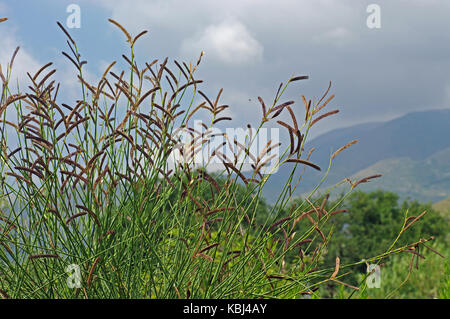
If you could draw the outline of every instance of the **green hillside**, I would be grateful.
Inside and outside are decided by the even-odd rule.
[[[433,207],[436,210],[440,212],[445,214],[449,214],[450,212],[450,197],[434,204]]]
[[[426,201],[437,202],[445,198],[450,197],[450,164],[448,160],[450,157],[450,147],[437,153],[423,160],[414,160],[410,158],[404,157],[382,160],[355,174],[350,177],[351,180],[358,180],[362,178],[376,174],[382,174],[382,177],[360,186],[363,191],[372,191],[378,189],[382,189],[396,192],[403,199],[415,199],[426,202]]]

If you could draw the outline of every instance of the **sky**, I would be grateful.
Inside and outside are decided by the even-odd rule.
[[[87,60],[87,77],[97,79],[112,61],[121,59],[121,55],[129,52],[123,34],[106,20],[110,17],[119,22],[135,35],[144,30],[150,31],[136,44],[136,55],[141,63],[165,58],[196,62],[201,51],[205,52],[197,77],[205,81],[201,90],[213,97],[223,87],[222,103],[230,105],[230,115],[243,125],[258,122],[261,116],[257,97],[261,96],[264,100],[273,100],[280,82],[285,82],[293,75],[309,75],[309,80],[296,82],[286,91],[285,99],[298,101],[297,110],[302,115],[301,95],[318,100],[332,80],[332,93],[336,95],[330,108],[340,108],[340,113],[314,128],[313,136],[335,128],[368,122],[389,120],[413,111],[450,108],[450,0],[359,0],[231,0],[227,1],[123,0],[45,0],[33,1],[17,0],[12,1],[0,1],[0,17],[9,17],[8,21],[0,24],[0,63],[4,70],[16,47],[21,47],[15,62],[13,75],[21,87],[27,85],[26,72],[32,73],[51,60],[57,68],[56,78],[65,86],[64,99],[74,100],[79,92],[73,66],[60,53],[68,50],[65,36],[57,26],[56,20],[64,24],[77,42],[83,59]],[[80,7],[80,28],[69,28],[67,7],[74,3]],[[369,28],[367,21],[372,12],[367,9],[372,4],[379,5],[379,28]]]

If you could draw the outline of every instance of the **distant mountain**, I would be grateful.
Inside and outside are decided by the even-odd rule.
[[[378,188],[389,190],[399,193],[402,198],[409,197],[424,201],[438,201],[450,196],[450,109],[410,113],[390,121],[364,124],[331,131],[316,138],[306,144],[305,153],[314,146],[316,150],[312,153],[311,161],[322,167],[322,172],[317,172],[308,168],[300,184],[297,194],[306,193],[313,189],[324,174],[328,165],[330,155],[336,150],[351,141],[356,139],[360,141],[341,153],[335,158],[329,174],[322,187],[334,185],[346,177],[354,179],[380,173],[384,176],[361,187],[368,190]],[[274,201],[290,171],[291,167],[285,164],[277,173],[271,176],[265,194],[269,201]]]

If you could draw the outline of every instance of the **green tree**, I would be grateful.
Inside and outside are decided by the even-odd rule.
[[[399,240],[397,246],[417,241],[421,238],[427,238],[434,236],[438,240],[444,240],[449,227],[443,218],[428,204],[420,203],[416,201],[405,201],[399,205],[399,197],[394,193],[386,191],[378,191],[367,193],[357,191],[349,197],[340,208],[348,209],[346,213],[337,215],[330,223],[334,228],[333,240],[328,247],[329,254],[334,263],[335,256],[339,256],[343,262],[355,262],[367,257],[380,254],[386,251],[401,230],[405,217],[416,216],[427,210],[427,213],[414,226],[407,229]]]

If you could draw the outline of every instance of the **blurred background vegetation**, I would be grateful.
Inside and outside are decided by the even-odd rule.
[[[427,210],[424,217],[400,237],[397,247],[424,239],[435,238],[426,245],[441,254],[441,256],[428,249],[421,249],[420,253],[424,258],[419,258],[419,263],[417,268],[415,255],[405,252],[388,257],[381,265],[381,288],[367,288],[357,296],[361,298],[394,298],[398,299],[411,298],[450,298],[450,268],[448,260],[449,252],[449,221],[450,211],[449,207],[442,204],[433,207],[432,203],[424,203],[413,200],[400,201],[398,194],[388,191],[378,190],[371,192],[356,191],[340,205],[336,208],[348,210],[333,217],[322,230],[326,234],[332,231],[332,236],[327,247],[327,251],[322,259],[322,268],[335,266],[336,257],[340,258],[341,265],[346,265],[360,261],[364,259],[384,253],[394,241],[402,227],[405,215],[416,216]],[[316,297],[329,298],[347,298],[354,292],[351,288],[333,283],[329,283],[319,289],[316,293]],[[367,272],[366,264],[355,268],[346,269],[351,272],[342,278],[346,283],[359,287]],[[270,205],[263,203],[258,209],[259,220],[265,220],[270,211]],[[338,203],[340,198],[327,201],[326,208],[327,212]],[[299,197],[292,200],[292,205],[298,205],[304,200]],[[299,223],[298,227],[300,231],[309,224]],[[286,261],[292,263],[296,262],[295,255]],[[411,258],[414,257],[410,274]]]
[[[416,241],[422,238],[427,239],[433,236],[434,240],[426,245],[439,252],[443,257],[426,248],[419,252],[425,259],[419,258],[418,269],[414,258],[410,276],[408,276],[412,254],[403,253],[390,257],[381,265],[381,284],[380,288],[367,289],[363,296],[370,298],[443,298],[448,297],[449,274],[448,270],[449,212],[435,210],[430,203],[422,203],[415,201],[399,201],[399,197],[394,193],[380,190],[368,193],[357,191],[342,205],[349,211],[338,216],[329,224],[334,224],[335,231],[328,247],[325,263],[333,264],[337,255],[343,264],[359,261],[364,258],[383,253],[392,242],[402,226],[404,214],[408,211],[408,216],[416,216],[427,210],[426,215],[413,228],[409,228],[402,236],[399,241],[399,246]],[[351,275],[347,280],[357,285],[363,278],[363,274],[368,270],[363,266],[359,271]],[[337,297],[337,293],[344,297],[342,290],[338,291],[333,287],[329,287],[329,291],[324,291],[323,295]]]

